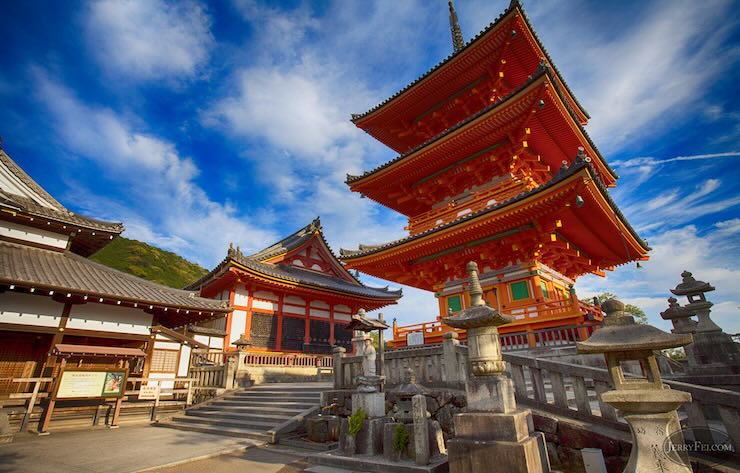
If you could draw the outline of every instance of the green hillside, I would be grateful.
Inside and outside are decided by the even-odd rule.
[[[108,266],[137,276],[142,278],[176,288],[181,288],[203,276],[208,271],[198,265],[188,261],[175,253],[163,250],[139,241],[118,237],[101,250],[90,257],[90,259]]]

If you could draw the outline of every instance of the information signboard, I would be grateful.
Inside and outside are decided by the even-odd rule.
[[[55,398],[60,399],[101,398],[122,397],[125,391],[126,377],[126,371],[120,370],[112,370],[108,371],[96,370],[64,370],[61,375]]]
[[[157,398],[158,384],[153,384],[151,385],[142,385],[139,390],[138,399],[141,400],[154,400]]]
[[[422,332],[412,332],[407,334],[407,346],[411,346],[422,345],[424,344],[424,333]]]

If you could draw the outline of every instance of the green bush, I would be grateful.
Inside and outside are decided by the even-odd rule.
[[[362,428],[367,416],[366,412],[361,408],[360,408],[348,418],[348,427],[349,433],[353,438],[359,433]]]
[[[410,441],[410,437],[408,432],[406,428],[403,424],[398,424],[394,430],[392,440],[392,446],[395,452],[403,452],[407,448]]]

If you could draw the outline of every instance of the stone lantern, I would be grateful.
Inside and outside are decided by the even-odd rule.
[[[601,307],[606,314],[602,328],[596,330],[590,338],[577,344],[578,352],[586,354],[604,354],[614,389],[601,394],[602,401],[618,409],[630,426],[633,444],[629,461],[623,473],[638,473],[658,471],[666,473],[691,473],[691,468],[687,459],[678,457],[674,454],[668,456],[664,449],[669,437],[674,442],[679,439],[680,426],[676,410],[682,404],[691,400],[691,394],[680,391],[674,391],[662,383],[660,373],[655,354],[656,350],[680,347],[692,342],[691,334],[670,334],[649,325],[636,324],[633,317],[624,313],[624,303],[611,299],[604,302]],[[639,361],[643,377],[626,377],[621,364],[630,360]]]
[[[689,304],[685,305],[684,309],[692,314],[696,314],[698,318],[698,324],[695,330],[697,332],[705,332],[722,331],[722,329],[713,322],[710,316],[710,310],[713,304],[704,297],[706,292],[714,291],[716,289],[708,283],[696,280],[693,276],[691,272],[685,271],[681,274],[682,278],[682,282],[677,285],[675,289],[670,290],[675,295],[688,297]]]
[[[232,344],[236,346],[237,350],[242,353],[248,351],[249,349],[252,345],[251,341],[246,338],[245,334],[241,334],[241,336],[235,341]]]
[[[472,306],[442,320],[446,324],[454,328],[467,330],[469,362],[469,374],[466,381],[467,407],[466,412],[454,415],[455,437],[448,441],[449,473],[479,473],[492,471],[492,461],[497,465],[497,471],[539,473],[549,471],[549,465],[544,450],[544,440],[541,434],[531,432],[531,410],[517,409],[512,381],[508,374],[502,357],[500,340],[497,327],[513,321],[512,317],[503,314],[485,304],[478,276],[478,268],[476,262],[469,262],[467,268],[471,281],[469,291]]]
[[[737,376],[740,372],[740,350],[730,335],[726,334],[710,317],[712,303],[706,299],[705,293],[716,290],[711,284],[695,279],[691,272],[685,271],[681,274],[683,281],[670,291],[675,295],[687,297],[688,303],[680,309],[689,316],[696,315],[698,319],[697,323],[684,324],[682,330],[685,329],[693,334],[693,343],[688,347],[687,356],[689,363],[688,375],[702,377],[694,379],[690,382],[715,386],[727,384],[734,385],[738,384]],[[733,374],[735,381],[720,379]],[[669,308],[667,316],[676,315],[676,311],[671,311],[672,307]]]

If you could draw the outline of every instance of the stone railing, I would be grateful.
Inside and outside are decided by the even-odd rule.
[[[524,405],[577,420],[605,425],[622,430],[628,430],[628,425],[619,416],[615,409],[599,400],[599,394],[612,388],[608,370],[512,353],[504,353],[503,358],[507,363],[514,383],[517,401]],[[410,368],[415,372],[418,383],[431,387],[455,389],[463,389],[467,372],[467,347],[461,344],[449,334],[442,345],[398,349],[386,352],[384,371],[387,385],[399,384],[404,368]],[[671,388],[691,393],[692,401],[678,409],[682,425],[694,428],[710,428],[724,432],[732,439],[735,445],[740,445],[740,393],[668,380],[664,380]],[[335,352],[335,389],[353,389],[353,382],[360,369],[361,357],[349,356]],[[697,430],[699,436],[705,431]]]

